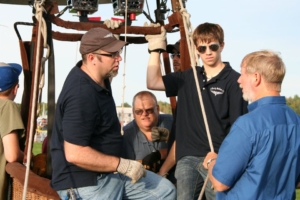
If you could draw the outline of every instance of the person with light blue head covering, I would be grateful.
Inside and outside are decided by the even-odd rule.
[[[0,199],[7,199],[8,191],[8,175],[5,170],[6,163],[15,162],[23,162],[23,153],[20,148],[19,144],[19,140],[24,136],[24,127],[20,112],[16,104],[13,102],[16,96],[18,90],[19,84],[19,76],[22,72],[22,68],[19,64],[13,63],[5,64],[7,63],[0,62],[0,134],[1,138],[0,143]]]

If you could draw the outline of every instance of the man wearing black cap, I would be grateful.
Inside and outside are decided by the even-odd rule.
[[[174,183],[176,183],[176,179],[174,175],[175,171],[176,164],[175,155],[175,148],[176,144],[175,140],[176,120],[176,112],[177,108],[175,108],[175,112],[173,116],[173,120],[172,127],[169,138],[168,143],[168,156],[165,161],[163,165],[161,167],[158,173],[160,175],[165,177],[166,176]],[[166,47],[166,51],[170,54],[172,54],[170,56],[173,62],[173,72],[181,72],[181,68],[180,49],[180,40],[179,40],[174,44],[168,44]]]
[[[179,72],[181,71],[181,67],[180,52],[180,41],[181,40],[177,41],[174,45],[172,44],[167,45],[166,50],[169,54],[171,54],[170,56],[173,62],[173,71],[175,72]]]
[[[174,186],[167,180],[149,171],[146,172],[142,165],[137,161],[120,158],[123,139],[121,133],[120,126],[112,93],[109,79],[117,75],[119,67],[119,63],[122,59],[120,54],[122,49],[126,44],[124,41],[117,40],[110,31],[100,28],[93,28],[83,35],[81,40],[80,51],[82,55],[82,61],[78,62],[68,75],[65,82],[57,103],[51,146],[52,164],[53,169],[51,185],[58,193],[61,198],[64,199],[73,197],[77,199],[171,199],[175,199],[176,193]]]
[[[12,63],[8,64],[0,62],[0,133],[1,137],[0,144],[0,199],[7,199],[8,185],[8,175],[5,170],[6,162],[22,162],[24,153],[20,150],[19,143],[19,139],[24,136],[24,127],[19,110],[17,106],[13,101],[16,96],[18,88],[18,79],[21,72],[23,68],[18,64]]]

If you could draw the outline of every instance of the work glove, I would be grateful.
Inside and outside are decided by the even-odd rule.
[[[146,171],[142,164],[137,161],[120,158],[119,164],[117,168],[117,172],[118,172],[125,175],[126,176],[132,179],[131,183],[133,184],[143,177],[147,176],[146,175]]]
[[[145,38],[148,42],[148,48],[149,52],[158,50],[165,51],[166,49],[166,31],[164,27],[162,25],[161,27],[161,34],[151,35],[146,35]],[[155,24],[151,23],[149,26],[146,21],[144,24],[144,27],[159,27],[160,25],[159,23]]]
[[[110,20],[108,19],[104,21],[104,24],[108,27],[106,28],[116,29],[114,28],[119,28],[119,27],[122,22],[123,21],[117,20]],[[116,34],[113,35],[117,38],[116,39],[120,40],[118,39],[120,39],[120,35]]]
[[[114,29],[119,28],[119,27],[122,22],[123,21],[117,20],[110,20],[108,19],[104,21],[104,23],[107,27],[108,28]]]
[[[170,132],[169,131],[168,129],[161,127],[153,127],[151,131],[152,131],[151,136],[152,134],[152,141],[162,141],[167,142],[169,137]]]
[[[154,151],[156,152],[153,152],[149,154],[143,158],[142,163],[143,164],[145,168],[151,171],[156,172],[159,170],[160,166],[161,155],[159,151]]]

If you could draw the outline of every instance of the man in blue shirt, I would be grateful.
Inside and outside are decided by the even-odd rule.
[[[217,193],[217,199],[254,199],[258,200],[279,199],[295,199],[295,188],[300,179],[300,120],[298,115],[290,108],[286,104],[285,97],[280,96],[281,86],[285,73],[285,67],[283,62],[277,53],[270,51],[259,51],[248,54],[243,60],[241,66],[241,75],[238,81],[243,92],[243,99],[253,102],[248,107],[249,113],[239,117],[233,125],[228,135],[223,142],[218,153],[218,154],[212,152],[208,153],[202,165],[209,170],[209,177]]]

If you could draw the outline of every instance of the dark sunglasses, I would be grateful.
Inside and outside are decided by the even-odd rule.
[[[212,44],[208,46],[211,51],[217,51],[218,50],[220,46],[217,44]],[[198,52],[202,54],[206,52],[207,46],[198,46],[197,48]]]
[[[154,113],[155,108],[148,108],[150,109],[141,110],[143,109],[136,110],[133,112],[137,115],[142,115],[144,112],[145,111],[147,115]]]
[[[179,59],[180,57],[180,53],[174,53],[170,55],[171,59],[173,59],[176,55]]]
[[[115,58],[120,56],[121,53],[122,55],[122,49],[119,50],[119,51],[111,53],[112,54],[107,54],[94,52],[93,54],[100,55],[108,57]]]

